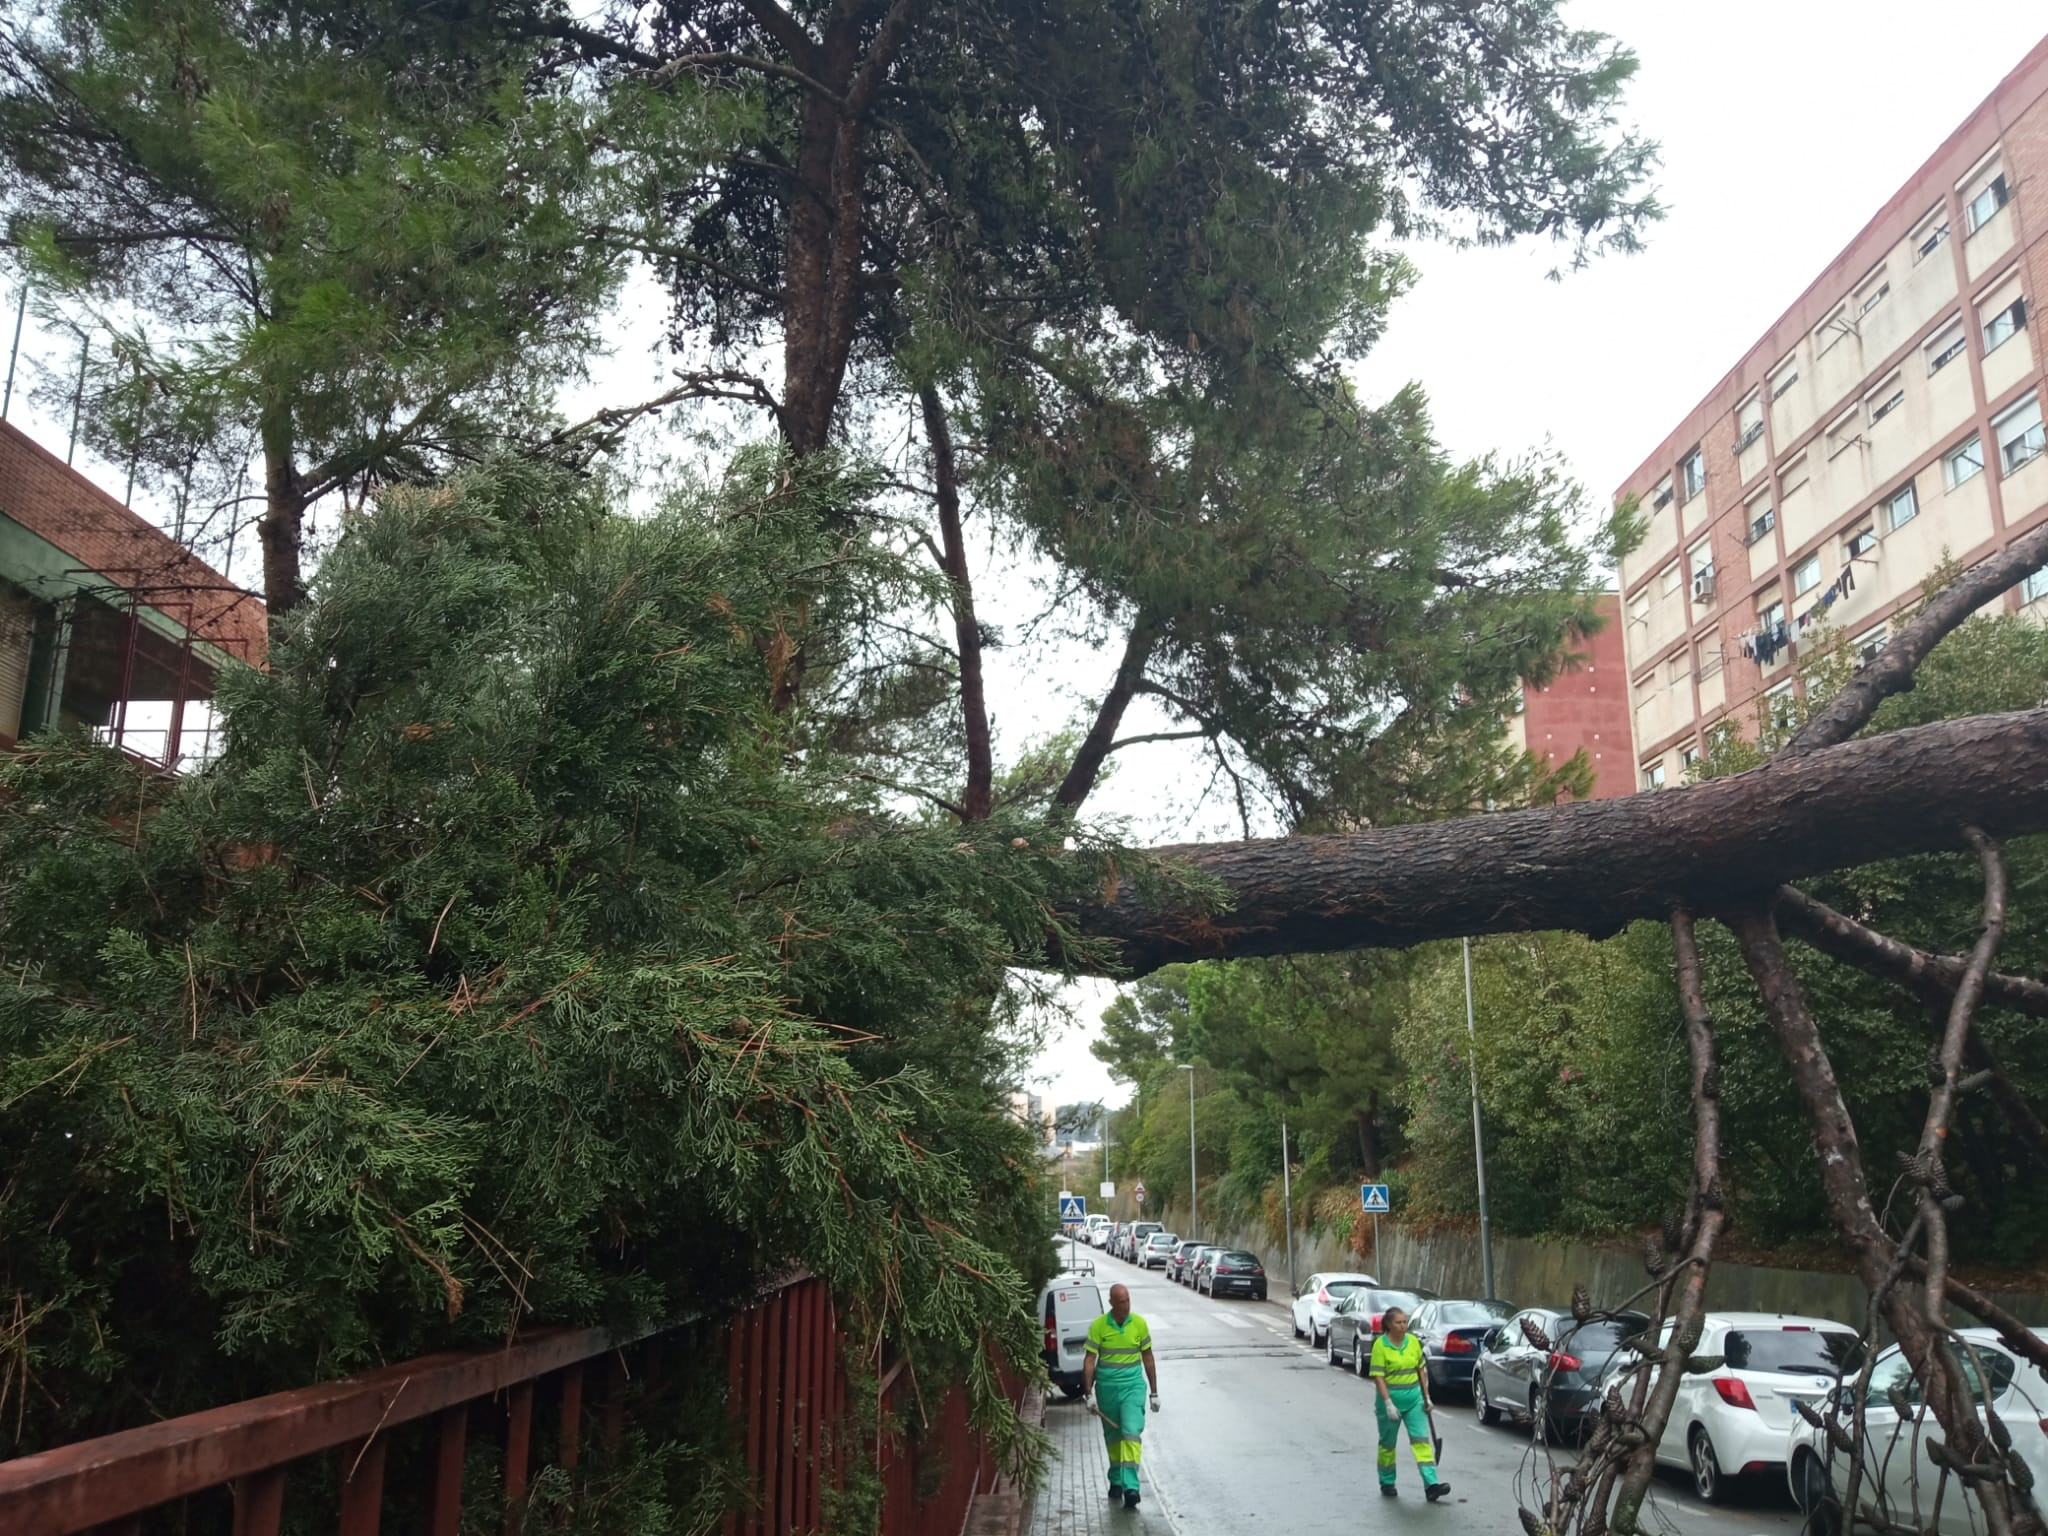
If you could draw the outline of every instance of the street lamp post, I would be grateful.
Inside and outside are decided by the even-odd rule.
[[[1482,1122],[1476,1059],[1476,1027],[1474,1019],[1471,943],[1469,937],[1463,941],[1464,978],[1467,1013],[1471,1098],[1480,1229],[1483,1283],[1486,1299],[1492,1300],[1496,1298],[1494,1265],[1490,1237],[1490,1222],[1487,1193]]]
[[[1294,1240],[1291,1209],[1291,1172],[1286,1117],[1282,1112],[1280,1126],[1282,1149],[1283,1179],[1283,1216],[1286,1232],[1286,1253],[1289,1277],[1289,1295],[1297,1294],[1298,1284],[1295,1273]]]
[[[1182,1063],[1179,1069],[1188,1072],[1189,1106],[1190,1168],[1190,1211],[1191,1225],[1194,1229],[1190,1236],[1199,1236],[1199,1200],[1197,1179],[1194,1068],[1193,1063]]]

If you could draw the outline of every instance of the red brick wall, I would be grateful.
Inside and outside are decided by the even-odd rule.
[[[1583,746],[1596,775],[1590,799],[1611,798],[1632,793],[1636,786],[1619,595],[1603,594],[1598,607],[1605,620],[1601,628],[1572,648],[1582,658],[1545,689],[1525,688],[1525,741],[1532,752],[1557,764],[1567,761]]]
[[[79,566],[98,573],[110,584],[136,593],[145,602],[233,656],[260,667],[265,659],[266,620],[263,605],[155,527],[8,424],[0,423],[0,511],[73,557]]]

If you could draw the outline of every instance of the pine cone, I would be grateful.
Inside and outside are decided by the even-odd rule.
[[[1519,1507],[1518,1512],[1525,1536],[1550,1536],[1547,1526],[1538,1516],[1525,1507]]]
[[[2032,1491],[2035,1480],[2030,1467],[2023,1457],[2015,1455],[2007,1458],[2006,1470],[2009,1481],[2018,1490],[2024,1493]]]
[[[1592,1296],[1582,1283],[1575,1285],[1572,1293],[1570,1309],[1573,1317],[1577,1322],[1584,1323],[1591,1317],[1593,1310]]]
[[[1803,1421],[1816,1430],[1824,1429],[1824,1421],[1820,1413],[1810,1404],[1803,1400],[1795,1399],[1793,1404],[1795,1411]]]
[[[2008,1428],[1997,1414],[1989,1409],[1987,1404],[1986,1419],[1989,1436],[1997,1450],[2002,1453],[2010,1453],[2013,1445],[2012,1437]]]
[[[1524,1316],[1521,1323],[1523,1333],[1530,1345],[1539,1351],[1549,1353],[1552,1349],[1552,1343],[1540,1325],[1531,1316]]]
[[[1839,1453],[1845,1455],[1852,1453],[1854,1446],[1853,1438],[1846,1428],[1836,1418],[1830,1417],[1827,1422],[1827,1435],[1830,1446]]]
[[[1643,1249],[1643,1259],[1646,1271],[1652,1278],[1661,1278],[1669,1267],[1669,1260],[1654,1238],[1645,1238]]]
[[[1894,1381],[1887,1389],[1888,1401],[1903,1422],[1913,1416],[1913,1408],[1909,1397],[1901,1383]]]
[[[1663,1248],[1667,1253],[1676,1254],[1684,1247],[1684,1222],[1678,1213],[1669,1213],[1663,1218],[1662,1229]]]

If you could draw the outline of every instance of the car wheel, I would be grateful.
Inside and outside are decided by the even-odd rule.
[[[1297,1316],[1290,1307],[1290,1322],[1293,1337],[1298,1340],[1302,1338],[1304,1333]]]
[[[1063,1395],[1067,1400],[1072,1401],[1078,1400],[1084,1395],[1082,1385],[1076,1381],[1069,1381],[1060,1383]]]
[[[1710,1438],[1704,1428],[1696,1425],[1689,1436],[1689,1459],[1695,1491],[1701,1500],[1708,1503],[1720,1503],[1725,1496],[1727,1480],[1721,1469]]]
[[[1485,1426],[1497,1425],[1500,1420],[1499,1410],[1491,1404],[1482,1376],[1475,1367],[1472,1390],[1475,1413],[1480,1423]]]
[[[1325,1334],[1327,1360],[1330,1365],[1341,1365],[1343,1362],[1336,1349],[1333,1330]]]
[[[1358,1336],[1354,1335],[1351,1357],[1351,1370],[1363,1380],[1367,1375],[1360,1341]]]

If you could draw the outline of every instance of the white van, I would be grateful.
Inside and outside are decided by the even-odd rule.
[[[1092,1275],[1068,1273],[1056,1276],[1040,1294],[1037,1313],[1043,1332],[1041,1353],[1050,1377],[1068,1399],[1079,1399],[1083,1389],[1083,1363],[1088,1332],[1095,1319],[1107,1311],[1107,1291]]]
[[[1085,1240],[1098,1249],[1104,1246],[1112,1222],[1106,1214],[1098,1212],[1089,1214],[1086,1220]]]

